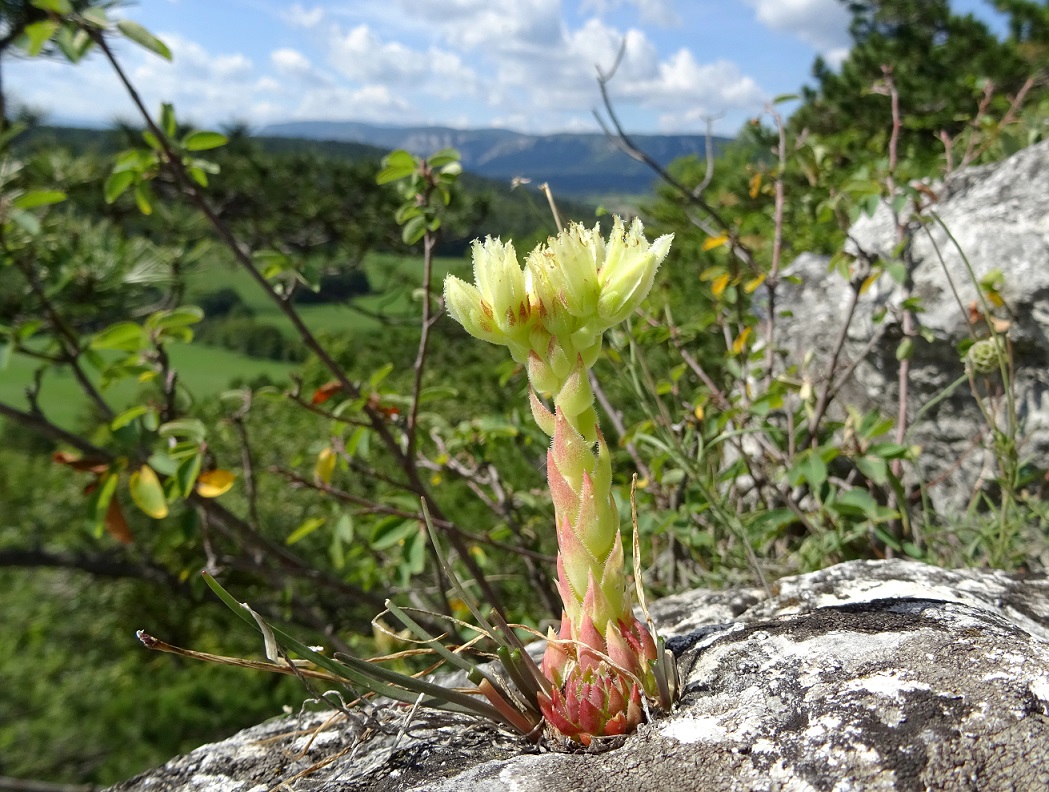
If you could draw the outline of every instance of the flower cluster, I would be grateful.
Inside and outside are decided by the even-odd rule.
[[[641,721],[641,695],[653,696],[656,684],[652,669],[657,650],[648,629],[633,616],[633,600],[626,580],[618,511],[612,495],[610,453],[599,428],[589,376],[606,330],[628,318],[650,291],[656,271],[670,249],[671,235],[649,244],[637,219],[628,227],[617,217],[607,243],[596,228],[573,225],[530,252],[522,269],[512,245],[491,239],[473,244],[474,285],[449,275],[444,286],[447,310],[476,338],[507,347],[515,360],[527,366],[532,413],[537,423],[552,439],[546,468],[558,526],[558,587],[565,608],[559,634],[551,634],[542,668],[553,684],[551,694],[540,700],[547,722],[561,733],[588,745],[592,737],[627,733]]]

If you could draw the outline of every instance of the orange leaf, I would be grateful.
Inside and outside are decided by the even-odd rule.
[[[198,478],[196,484],[197,493],[203,498],[215,498],[227,492],[232,486],[236,476],[228,470],[216,469],[201,474]]]
[[[881,274],[880,272],[876,272],[869,275],[863,282],[860,287],[859,294],[864,295],[869,289],[879,278]]]
[[[757,276],[744,284],[744,291],[748,294],[752,293],[763,284],[767,276],[764,273]]]
[[[729,238],[727,232],[723,232],[715,237],[710,237],[703,242],[701,249],[705,252],[727,244]]]
[[[729,283],[730,276],[726,273],[715,279],[712,284],[712,291],[715,297],[720,297]]]
[[[734,341],[732,346],[734,354],[740,354],[745,349],[748,338],[752,331],[752,327],[745,327],[739,334]]]
[[[342,389],[341,383],[335,381],[331,381],[316,389],[312,395],[311,404],[316,405],[323,404]]]
[[[114,539],[123,544],[132,544],[133,538],[130,529],[118,499],[115,496],[110,499],[104,521],[105,527],[110,534]]]
[[[750,178],[749,189],[749,195],[751,199],[756,198],[759,194],[762,182],[762,175],[760,172],[755,174]]]

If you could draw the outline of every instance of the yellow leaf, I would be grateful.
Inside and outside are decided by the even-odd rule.
[[[740,354],[745,348],[748,338],[752,331],[752,327],[746,327],[739,334],[734,341],[732,346],[734,354]]]
[[[749,189],[749,195],[751,199],[756,198],[759,194],[762,182],[762,175],[760,172],[755,174],[750,178]]]
[[[694,415],[696,419],[702,421],[705,414],[703,405],[697,405],[694,409]]]
[[[712,250],[725,244],[728,242],[728,233],[723,232],[715,237],[711,237],[704,241],[701,248],[704,252]]]
[[[315,480],[326,485],[330,483],[335,467],[337,460],[337,456],[334,450],[330,446],[322,449],[319,453],[315,464],[314,473]]]
[[[142,465],[140,469],[130,474],[129,487],[132,499],[142,512],[155,519],[162,519],[167,516],[169,512],[162,485],[153,469],[147,465]]]
[[[712,291],[715,297],[720,297],[729,283],[730,276],[726,273],[715,279],[712,285]]]
[[[744,291],[748,294],[752,293],[763,284],[767,276],[763,273],[747,282],[744,286]]]
[[[1002,307],[1004,305],[1004,301],[999,293],[994,290],[987,290],[986,296],[991,305],[996,308]]]
[[[863,294],[877,281],[880,276],[881,272],[875,272],[868,276],[863,282],[860,287],[859,294]]]
[[[235,479],[234,474],[229,471],[221,469],[216,469],[201,474],[197,479],[196,488],[198,494],[205,498],[215,498],[227,492],[232,486]]]

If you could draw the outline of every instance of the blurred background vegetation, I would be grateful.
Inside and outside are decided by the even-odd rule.
[[[520,623],[535,625],[560,615],[552,584],[555,543],[542,472],[546,441],[525,413],[526,379],[493,348],[467,342],[455,322],[421,320],[423,303],[436,312],[444,272],[467,273],[469,240],[489,234],[512,238],[521,254],[557,230],[543,194],[462,175],[421,244],[405,237],[395,216],[406,197],[375,181],[385,153],[365,146],[255,138],[246,128],[227,128],[214,149],[170,118],[158,121],[180,156],[131,126],[104,132],[55,128],[7,107],[0,164],[0,776],[97,785],[112,782],[300,703],[309,695],[297,681],[184,661],[144,650],[133,634],[140,627],[173,644],[226,655],[257,656],[262,648],[210,594],[197,573],[206,566],[252,606],[319,643],[371,655],[393,648],[369,623],[386,597],[462,617],[461,605],[446,598],[419,522],[419,498],[427,499],[463,576]],[[651,235],[674,232],[676,241],[648,305],[627,331],[614,333],[601,366],[620,471],[639,471],[639,525],[652,593],[763,580],[844,560],[902,553],[934,563],[1032,567],[1045,546],[1043,503],[1019,496],[1015,479],[1004,480],[998,508],[974,517],[1001,527],[992,543],[937,542],[945,525],[908,494],[923,485],[907,478],[914,451],[894,441],[894,418],[830,410],[813,421],[811,396],[788,366],[757,343],[765,329],[753,303],[801,251],[831,254],[846,278],[860,265],[841,253],[847,225],[882,199],[913,198],[898,187],[967,164],[993,162],[1046,136],[1049,5],[1035,1],[998,0],[1013,23],[1003,40],[940,0],[852,1],[854,48],[837,72],[818,62],[796,112],[781,120],[774,105],[716,157],[678,160],[650,194],[631,201]],[[36,50],[77,57],[76,26],[103,37],[89,3],[0,3],[5,49],[49,13],[67,19]],[[133,476],[144,464],[159,467],[170,513],[159,520],[144,514]],[[586,201],[557,201],[561,219],[603,223],[599,194]],[[217,500],[203,498],[195,477],[215,470],[235,473],[237,483]],[[113,163],[144,162],[118,191]],[[99,498],[110,481],[120,517]],[[758,451],[733,444],[743,435],[758,437]],[[619,499],[629,526],[626,480]],[[128,342],[127,322],[145,329]],[[1003,529],[1001,502],[1013,503]]]

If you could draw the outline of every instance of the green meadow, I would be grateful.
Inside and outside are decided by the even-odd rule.
[[[422,276],[421,258],[372,253],[364,263],[373,292],[349,302],[299,306],[298,310],[309,328],[319,335],[358,336],[372,340],[387,324],[417,321],[418,291]],[[202,398],[223,391],[235,380],[249,381],[265,375],[276,384],[286,382],[296,365],[253,358],[219,347],[194,343],[170,346],[169,355],[183,382],[192,383],[191,397]],[[276,325],[289,337],[296,336],[293,327],[275,304],[265,296],[245,271],[218,265],[201,268],[190,277],[188,287],[191,301],[223,287],[233,288],[253,312],[258,323]],[[42,379],[38,403],[40,408],[57,423],[66,428],[72,428],[90,407],[72,373],[66,370],[58,373],[51,372]],[[38,363],[28,356],[13,354],[0,374],[0,400],[26,409],[29,405],[26,392],[33,382]],[[131,403],[138,387],[133,383],[120,382],[103,393],[116,411]],[[449,270],[461,271],[467,267],[460,259],[437,259],[434,264],[434,284],[438,287]]]

